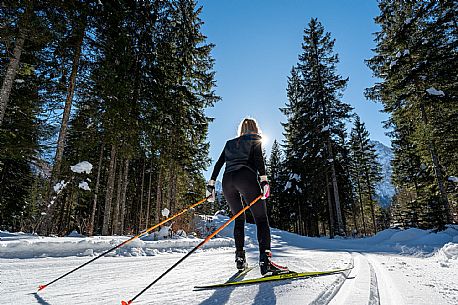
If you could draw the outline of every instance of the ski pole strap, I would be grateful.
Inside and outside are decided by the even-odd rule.
[[[211,234],[191,250],[183,257],[158,277],[141,291],[130,300],[126,302],[125,300],[120,303],[123,305],[127,305],[132,304],[132,302],[140,296],[146,291],[177,266],[193,253],[226,227],[233,221],[242,214],[248,209],[256,203],[262,196],[262,194],[257,197],[241,210],[238,213],[234,215],[214,232]]]
[[[54,283],[72,273],[93,262],[98,259],[115,250],[125,245],[147,233],[151,231],[181,215],[187,211],[201,204],[209,198],[207,197],[195,203],[166,219],[153,226],[121,243],[104,252],[96,257],[83,264],[68,272],[48,283],[44,285],[39,285],[38,292],[44,289],[48,286]]]

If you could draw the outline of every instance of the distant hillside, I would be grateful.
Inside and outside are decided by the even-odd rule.
[[[376,191],[378,198],[377,198],[379,202],[382,207],[386,207],[390,205],[391,200],[395,193],[395,189],[391,181],[392,172],[391,161],[394,156],[391,148],[386,146],[378,141],[373,141],[370,142],[375,145],[375,147],[378,157],[378,161],[382,167],[382,174],[383,178],[381,182],[376,186]]]

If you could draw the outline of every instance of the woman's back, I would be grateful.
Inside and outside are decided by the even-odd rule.
[[[257,134],[246,134],[231,140],[227,141],[224,150],[224,156],[226,164],[226,172],[237,170],[243,167],[247,167],[256,172],[259,170],[260,165],[255,160],[260,157],[262,158],[261,137]]]

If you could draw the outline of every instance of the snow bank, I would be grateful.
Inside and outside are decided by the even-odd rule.
[[[448,260],[454,259],[452,260],[458,260],[458,244],[456,243],[447,243],[447,244],[443,246],[440,250],[437,251],[436,256],[442,256]]]
[[[48,257],[87,256],[97,255],[121,243],[129,238],[125,236],[120,237],[112,236],[83,237],[78,232],[74,231],[66,237],[40,237],[35,235],[31,235],[16,233],[1,232],[0,237],[0,258],[18,258],[23,259],[27,258]],[[145,237],[145,240],[137,239],[118,249],[109,255],[114,256],[146,256],[155,255],[161,252],[178,252],[186,251],[196,246],[203,239],[191,238],[184,238],[153,241]],[[232,238],[215,238],[206,244],[203,248],[233,247],[234,243]]]
[[[422,257],[432,257],[443,264],[449,264],[452,260],[458,264],[458,225],[449,225],[447,229],[437,233],[431,230],[424,230],[412,228],[407,230],[393,229],[387,229],[371,237],[363,238],[340,238],[330,239],[326,237],[317,238],[306,237],[272,228],[272,240],[273,248],[282,247],[286,245],[307,250],[352,251],[365,252],[381,252]],[[108,236],[86,237],[82,236],[77,232],[73,232],[67,237],[42,237],[30,234],[0,231],[0,258],[26,258],[45,257],[90,256],[99,254],[119,244],[130,237],[124,236]],[[117,256],[144,256],[155,255],[161,252],[184,252],[194,247],[203,240],[190,235],[182,234],[181,238],[163,239],[168,236],[170,231],[168,227],[164,226],[161,231],[144,236],[118,249],[110,255]],[[214,238],[207,243],[203,248],[234,247],[232,222]],[[246,224],[246,248],[257,248],[256,227],[252,224]],[[205,217],[213,230],[219,227],[228,220],[228,216],[218,215]]]

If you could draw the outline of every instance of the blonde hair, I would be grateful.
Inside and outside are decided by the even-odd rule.
[[[239,125],[238,131],[238,135],[240,136],[251,133],[260,134],[261,132],[260,128],[259,128],[258,124],[254,118],[244,118]]]

